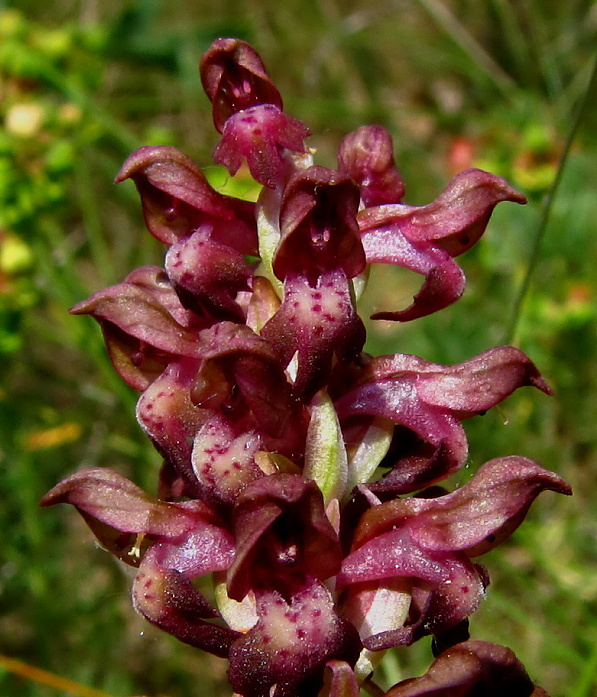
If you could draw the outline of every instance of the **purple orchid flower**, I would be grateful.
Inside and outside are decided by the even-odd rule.
[[[400,203],[405,193],[405,186],[402,177],[395,164],[392,138],[389,132],[381,126],[362,126],[342,140],[338,150],[339,171],[349,175],[359,186],[361,198],[365,208],[387,204]]]
[[[359,213],[359,225],[368,262],[396,264],[425,276],[424,285],[414,298],[412,305],[406,310],[375,313],[372,318],[399,321],[409,321],[445,308],[460,298],[464,290],[466,281],[463,272],[453,259],[467,250],[478,241],[485,230],[494,207],[501,201],[526,203],[525,197],[508,185],[504,179],[480,170],[470,169],[458,174],[435,201],[425,206],[411,206],[399,203],[366,208]]]
[[[148,620],[187,643],[224,657],[237,636],[237,632],[208,621],[219,617],[219,612],[190,584],[190,579],[229,567],[234,555],[233,539],[212,509],[198,499],[179,503],[152,500],[126,478],[107,469],[97,468],[77,472],[61,482],[43,497],[40,505],[47,506],[63,502],[72,504],[77,508],[101,544],[126,564],[138,568],[133,590],[134,605]]]
[[[201,64],[201,77],[203,86],[213,105],[213,117],[216,128],[222,135],[222,139],[214,152],[214,161],[226,166],[232,176],[236,173],[245,157],[252,176],[260,183],[271,188],[277,188],[285,172],[284,151],[306,153],[304,141],[311,133],[304,124],[284,114],[281,96],[267,74],[259,56],[251,46],[237,39],[217,39],[204,55]]]
[[[461,421],[497,405],[519,387],[532,385],[550,395],[551,390],[534,365],[523,352],[511,346],[491,349],[468,361],[452,366],[442,366],[430,363],[415,356],[397,354],[372,359],[361,372],[354,387],[336,401],[335,408],[341,420],[359,416],[381,416],[412,431],[417,439],[392,462],[392,470],[369,488],[376,492],[409,493],[453,474],[465,463],[468,453],[468,445]]]
[[[411,598],[406,622],[394,629],[376,632],[370,616],[361,636],[366,647],[372,650],[379,650],[403,643],[408,644],[428,633],[439,634],[453,627],[468,617],[478,606],[484,595],[487,579],[485,571],[469,560],[485,553],[502,542],[518,527],[536,496],[546,489],[570,495],[570,487],[559,477],[525,458],[513,456],[493,460],[483,465],[467,485],[449,494],[435,498],[402,498],[375,505],[363,514],[356,530],[352,551],[344,560],[338,582],[341,586],[358,585],[350,590],[348,603],[362,604],[359,584],[364,583],[365,603],[375,603],[375,595],[388,589]],[[399,579],[410,579],[408,584],[394,582]]]
[[[342,361],[359,355],[365,340],[365,328],[355,311],[350,280],[364,270],[366,262],[356,217],[359,201],[358,189],[350,178],[321,167],[310,167],[293,175],[285,188],[280,211],[280,238],[272,266],[275,276],[284,283],[284,296],[281,307],[263,328],[262,333],[277,349],[283,363],[287,365],[294,354],[298,353],[298,369],[296,383],[298,392],[311,396],[321,387],[329,373],[334,355]]]
[[[196,229],[206,224],[213,228],[215,240],[245,254],[256,254],[257,240],[253,203],[220,194],[213,189],[195,163],[177,148],[166,146],[147,146],[137,150],[128,157],[115,179],[116,184],[132,178],[140,194],[146,225],[151,234],[160,241],[170,245],[192,234]]]
[[[244,160],[263,189],[255,205],[214,191],[197,166],[179,150],[165,146],[141,148],[129,157],[115,180],[132,179],[139,192],[148,231],[168,247],[163,267],[145,266],[72,308],[99,321],[114,368],[127,384],[140,391],[136,418],[164,459],[154,500],[119,474],[103,469],[82,470],[63,480],[42,499],[43,506],[66,502],[76,507],[104,548],[138,571],[132,588],[133,606],[150,622],[184,642],[229,660],[229,684],[241,697],[355,697],[374,671],[382,651],[432,634],[438,658],[425,676],[394,685],[386,696],[498,694],[498,686],[539,697],[518,661],[506,648],[468,640],[467,621],[486,595],[489,573],[473,560],[505,540],[519,525],[540,492],[572,493],[562,478],[522,456],[499,457],[483,465],[468,483],[451,493],[436,486],[467,463],[468,445],[463,422],[495,406],[524,385],[552,392],[529,357],[514,347],[497,347],[451,367],[403,354],[373,357],[363,353],[366,331],[357,306],[371,263],[392,263],[424,275],[423,287],[407,310],[376,313],[373,319],[412,320],[456,302],[466,285],[455,259],[479,240],[497,203],[525,202],[501,177],[474,169],[459,173],[435,201],[423,207],[403,204],[405,185],[395,162],[390,134],[380,126],[363,126],[341,141],[336,170],[315,165],[305,143],[308,127],[284,113],[281,97],[254,48],[237,39],[217,39],[201,61],[201,81],[212,104],[214,124],[222,137],[213,156],[234,175]],[[215,605],[197,591],[192,580],[209,575],[213,581]]]

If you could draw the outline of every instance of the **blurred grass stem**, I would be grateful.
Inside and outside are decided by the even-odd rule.
[[[419,4],[423,7],[439,26],[452,40],[458,46],[467,54],[477,68],[483,71],[493,82],[498,89],[508,95],[516,86],[515,82],[485,50],[450,11],[446,5],[438,0],[418,0]]]
[[[561,182],[571,148],[582,120],[589,97],[597,87],[597,52],[593,58],[593,65],[587,86],[582,97],[577,106],[558,165],[557,171],[550,187],[542,202],[540,220],[533,240],[530,257],[525,275],[515,300],[511,319],[505,335],[504,342],[508,344],[514,341],[524,302],[529,290],[533,275],[538,263],[541,244],[547,229],[554,201]]]
[[[112,696],[102,691],[91,688],[71,680],[46,671],[9,657],[0,654],[0,667],[6,670],[29,680],[35,681],[78,697],[110,697]]]

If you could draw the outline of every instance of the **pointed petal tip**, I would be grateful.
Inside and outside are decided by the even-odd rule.
[[[115,178],[113,183],[120,183],[125,180],[132,177],[141,170],[160,161],[168,161],[177,163],[193,170],[197,169],[195,163],[179,149],[173,146],[144,146],[135,150],[128,156]]]
[[[69,314],[76,315],[82,315],[90,313],[89,306],[89,299],[86,299],[75,304],[68,310]]]

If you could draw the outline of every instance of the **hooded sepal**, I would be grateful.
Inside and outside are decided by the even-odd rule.
[[[344,137],[340,144],[338,151],[339,171],[349,175],[359,186],[361,198],[365,207],[369,207],[400,202],[405,192],[404,182],[400,173],[396,167],[393,154],[393,145],[390,133],[380,125],[369,125],[361,127]]]
[[[322,494],[315,483],[299,475],[279,473],[259,478],[247,486],[239,495],[233,513],[233,521],[236,538],[236,556],[233,564],[228,571],[228,592],[230,597],[239,601],[252,589],[263,588],[274,588],[287,597],[309,577],[322,581],[335,575],[340,568],[341,552],[337,534],[326,516]]]
[[[198,500],[181,503],[173,503],[151,499],[137,486],[121,475],[106,468],[92,468],[75,473],[61,482],[43,497],[40,505],[47,506],[59,503],[69,503],[77,508],[102,546],[127,564],[137,566],[146,549],[152,549],[152,555],[165,566],[191,577],[227,568],[232,562],[234,554],[233,541],[211,508]]]
[[[289,275],[298,275],[308,278],[312,285],[320,275],[330,271],[342,270],[347,278],[353,278],[364,270],[366,261],[356,218],[359,202],[359,190],[350,178],[336,171],[319,166],[311,166],[294,174],[285,188],[280,211],[280,225],[281,237],[273,261],[274,274],[282,281]]]
[[[200,352],[198,341],[199,330],[206,326],[206,322],[183,307],[166,274],[159,267],[147,266],[137,269],[126,277],[124,281],[100,291],[71,308],[70,313],[78,315],[89,314],[100,324],[114,368],[126,383],[138,390],[144,390],[164,369],[172,361],[181,356],[197,357]]]
[[[355,537],[355,545],[360,546],[379,534],[402,527],[408,528],[413,540],[423,548],[438,551],[463,551],[469,556],[477,556],[488,551],[509,537],[522,521],[535,498],[543,491],[549,490],[566,495],[573,493],[568,484],[556,474],[542,468],[531,460],[518,456],[494,459],[484,464],[467,484],[451,493],[431,498],[416,497],[396,499],[371,508],[362,515]]]
[[[220,194],[213,189],[195,163],[178,149],[168,146],[146,146],[135,151],[127,158],[115,180],[118,183],[130,178],[134,181],[140,195],[146,224],[152,235],[162,242],[170,245],[189,235],[203,224],[210,223],[217,231],[216,238],[243,254],[255,254],[257,247],[256,229],[254,221],[254,204]]]
[[[477,609],[484,596],[487,578],[483,568],[472,563],[465,554],[447,551],[441,553],[424,549],[416,543],[408,531],[398,528],[373,539],[351,552],[345,559],[337,580],[340,587],[348,586],[349,607],[357,607],[358,594],[364,591],[367,595],[363,602],[370,602],[371,592],[377,581],[382,589],[388,586],[392,588],[397,581],[409,580],[411,600],[408,610],[408,617],[402,626],[384,628],[373,622],[370,629],[380,628],[379,632],[371,633],[369,628],[361,622],[362,639],[365,647],[373,652],[399,645],[409,645],[426,634],[443,632],[463,621]],[[400,597],[391,595],[392,602],[400,601]],[[401,585],[404,591],[409,585]]]
[[[282,109],[282,100],[279,92],[268,75],[257,51],[246,42],[233,38],[218,38],[210,46],[201,59],[200,72],[203,87],[212,104],[214,121],[217,130],[221,133],[226,122],[231,115],[260,104],[272,104]]]
[[[455,645],[441,654],[430,667],[427,673],[421,677],[404,680],[393,687],[386,693],[385,697],[466,697],[474,695],[483,695],[483,697],[501,697],[506,694],[516,697],[549,697],[543,689],[533,684],[524,667],[511,650],[503,646],[480,641],[471,640]]]
[[[522,521],[532,502],[541,491],[552,490],[558,493],[570,494],[571,490],[561,478],[527,459],[515,456],[493,460],[485,464],[468,484],[452,493],[432,498],[402,498],[373,506],[362,515],[355,534],[351,553],[345,558],[338,581],[341,586],[348,585],[349,598],[359,593],[360,587],[349,585],[376,582],[388,583],[388,579],[412,579],[410,619],[404,626],[369,637],[362,637],[367,649],[378,650],[402,643],[410,643],[427,633],[442,633],[466,619],[477,607],[483,596],[488,581],[483,568],[472,563],[469,558],[485,553],[506,539]]]
[[[246,326],[224,321],[201,333],[203,362],[193,385],[191,399],[197,407],[221,412],[229,423],[259,433],[262,438],[265,449],[280,453],[292,459],[303,455],[306,418],[303,406],[296,397],[277,354],[269,342]]]
[[[497,347],[454,366],[442,366],[411,355],[399,354],[374,358],[361,373],[353,389],[338,399],[335,405],[340,419],[358,416],[381,416],[411,430],[417,437],[412,446],[399,454],[390,472],[371,488],[377,492],[406,493],[426,486],[447,476],[461,467],[466,461],[468,446],[460,420],[481,413],[501,402],[519,387],[533,386],[550,395],[551,391],[535,366],[522,351],[512,347]],[[399,433],[401,440],[409,442]]]

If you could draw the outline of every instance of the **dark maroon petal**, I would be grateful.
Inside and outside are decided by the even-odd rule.
[[[367,487],[370,491],[386,500],[391,497],[420,490],[446,478],[459,469],[462,465],[468,451],[467,442],[458,443],[447,440],[442,442],[435,448],[424,440],[415,437],[412,444],[412,436],[407,429],[399,428],[399,434],[405,438],[407,445],[402,454],[392,459],[387,459],[383,464],[391,469],[378,480],[368,483]]]
[[[498,404],[519,388],[525,386],[533,386],[550,395],[551,391],[534,364],[523,351],[510,346],[503,346],[490,349],[464,362],[450,366],[435,364],[418,357],[406,354],[398,354],[375,357],[367,366],[359,378],[360,383],[391,380],[397,383],[410,383],[414,378],[417,396],[428,405],[467,414],[482,412]]]
[[[194,357],[199,356],[198,333],[179,324],[165,306],[160,304],[152,292],[133,283],[124,282],[105,289],[94,294],[87,300],[79,303],[70,310],[73,315],[91,314],[99,323],[111,323],[126,334],[161,351],[174,355]]]
[[[431,588],[429,603],[424,614],[424,621],[422,629],[425,635],[430,634],[441,634],[458,625],[472,615],[478,608],[484,597],[489,580],[486,570],[480,565],[472,563],[464,554],[454,554],[444,562],[446,573],[443,581]],[[425,591],[426,587],[422,584]]]
[[[199,513],[187,510],[171,503],[154,501],[132,482],[121,475],[106,468],[92,468],[79,471],[62,481],[42,498],[40,505],[47,506],[59,503],[70,503],[80,510],[118,530],[131,533],[144,533],[157,536],[178,537],[188,532],[196,524]]]
[[[339,585],[343,586],[348,584],[397,578],[416,578],[437,584],[443,581],[446,574],[445,561],[454,555],[430,555],[417,544],[406,531],[399,529],[380,534],[362,544],[345,558],[342,564],[342,569],[337,579]]]
[[[136,269],[127,276],[124,282],[100,291],[87,300],[76,305],[70,310],[74,314],[91,314],[100,324],[110,358],[116,371],[125,382],[139,391],[146,389],[168,364],[180,355],[196,354],[197,331],[207,325],[207,320],[184,308],[164,270],[153,266],[145,266]]]
[[[153,298],[157,304],[165,308],[180,325],[190,329],[196,328],[201,329],[205,327],[204,320],[183,306],[164,268],[149,265],[136,268],[125,277],[124,282],[135,285]]]
[[[524,197],[511,187],[502,178],[479,170],[471,169],[457,175],[445,190],[433,203],[421,207],[398,204],[383,205],[361,211],[358,216],[367,261],[396,264],[425,275],[425,284],[410,307],[403,311],[376,313],[372,318],[400,321],[407,321],[421,317],[443,308],[456,301],[464,292],[465,280],[462,271],[451,259],[469,249],[483,234],[495,205],[502,201],[525,203]]]
[[[278,279],[283,280],[290,274],[304,276],[314,284],[315,279],[326,271],[342,270],[349,279],[364,271],[366,261],[356,218],[359,202],[358,189],[349,177],[323,167],[313,166],[294,174],[285,188],[280,214],[281,239],[273,261],[273,269]]]
[[[363,642],[368,649],[377,651],[402,643],[408,643],[425,634],[444,631],[464,620],[476,610],[484,595],[486,578],[463,553],[441,552],[426,550],[404,529],[398,527],[378,535],[359,546],[346,557],[337,580],[340,587],[353,584],[365,584],[362,588],[368,594],[370,586],[366,583],[380,581],[383,586],[401,579],[412,579],[413,592],[420,584],[427,598],[419,620],[420,627],[407,628],[399,627],[363,636]]]
[[[359,355],[365,340],[365,328],[354,307],[350,284],[343,272],[339,270],[328,272],[319,277],[315,285],[311,286],[306,278],[298,276],[286,277],[283,303],[278,311],[262,330],[262,334],[279,353],[282,363],[286,366],[298,351],[298,371],[295,383],[295,392],[307,400],[328,380],[334,355],[341,360],[350,360]]]
[[[507,539],[521,523],[534,499],[543,491],[549,490],[568,495],[572,493],[571,489],[563,479],[554,473],[546,470],[527,458],[511,456],[492,460],[483,465],[469,483],[451,494],[433,499],[410,499],[413,510],[419,508],[419,500],[425,504],[417,511],[416,518],[409,527],[414,538],[427,549],[446,550],[464,550],[470,557],[483,554]]]
[[[103,336],[110,359],[116,372],[124,382],[138,391],[144,391],[163,371],[171,361],[175,360],[176,356],[163,351],[159,351],[119,329],[116,325],[109,323],[103,323],[101,327]]]
[[[214,41],[202,57],[200,68],[202,85],[213,106],[214,123],[218,131],[222,132],[224,125],[231,115],[259,104],[273,104],[282,110],[282,101],[278,91],[268,75],[258,53],[246,42],[232,38],[219,38]]]
[[[133,179],[141,197],[146,224],[151,233],[159,240],[167,244],[171,244],[188,235],[202,224],[209,222],[221,226],[225,223],[234,227],[234,237],[229,233],[223,233],[226,239],[221,241],[227,242],[241,253],[254,253],[257,247],[255,227],[251,220],[255,206],[248,202],[221,195],[212,188],[194,162],[176,148],[167,146],[147,146],[137,150],[129,156],[116,178],[117,183],[129,178]]]
[[[480,641],[466,641],[447,650],[436,659],[424,676],[405,680],[397,684],[386,693],[386,697],[471,697],[476,694],[485,697],[502,697],[507,694],[516,697],[548,697],[543,690],[534,686],[523,666],[511,650],[505,647]]]
[[[175,242],[170,248],[166,256],[165,265],[169,277],[177,288],[184,303],[199,314],[206,312],[219,319],[229,319],[235,321],[244,321],[244,313],[236,301],[237,292],[249,289],[249,280],[252,275],[252,268],[245,260],[244,256],[232,248],[213,240],[211,226],[204,225],[187,237]]]
[[[394,161],[392,138],[388,131],[381,126],[375,125],[361,127],[348,135],[341,141],[338,153],[339,171],[348,175],[359,185],[361,197],[365,206],[368,207],[400,202],[405,192],[404,183]]]
[[[260,104],[234,114],[228,118],[222,130],[222,139],[214,151],[213,156],[214,161],[225,166],[232,176],[236,173],[245,158],[252,176],[258,182],[272,189],[283,183],[288,166],[283,155],[284,149],[295,152],[303,153],[307,151],[304,141],[310,134],[306,126],[301,122],[288,116],[276,106],[269,104]]]
[[[443,308],[458,300],[464,290],[466,283],[463,272],[446,251],[427,244],[415,244],[398,231],[389,236],[384,228],[364,231],[361,236],[368,263],[387,263],[400,266],[425,276],[425,282],[409,308],[400,311],[375,313],[371,318],[398,321],[407,321],[421,317]]]
[[[335,406],[340,419],[346,420],[356,416],[381,416],[410,429],[421,439],[435,447],[431,451],[421,442],[415,443],[413,448],[400,454],[389,474],[372,487],[375,491],[405,493],[438,480],[457,470],[466,460],[468,449],[466,438],[459,421],[497,405],[519,387],[534,386],[549,394],[549,388],[534,365],[523,352],[512,347],[499,347],[487,351],[468,361],[452,366],[442,366],[411,355],[398,354],[373,358],[362,371],[354,388],[335,402]]]
[[[149,542],[147,536],[161,540],[157,546],[164,561],[163,565],[192,576],[227,568],[233,560],[234,548],[230,534],[223,529],[210,508],[199,500],[180,504],[153,500],[126,478],[108,469],[95,468],[78,472],[64,480],[44,496],[40,505],[45,506],[68,502],[77,508],[98,540],[105,548],[127,564],[137,566]]]
[[[234,526],[236,537],[236,558],[228,573],[228,595],[239,602],[256,584],[277,587],[283,591],[306,576],[324,580],[336,574],[340,567],[341,555],[338,538],[325,513],[322,495],[316,484],[299,475],[283,474],[274,474],[255,480],[240,493],[234,511]]]
[[[332,595],[324,586],[316,583],[297,593],[286,602],[276,591],[261,592],[258,597],[258,622],[252,629],[233,644],[230,651],[230,666],[228,674],[232,689],[246,697],[268,697],[272,685],[277,685],[276,695],[288,697],[303,693],[297,687],[306,680],[315,680],[317,684],[312,685],[309,694],[317,694],[321,685],[323,670],[328,661],[335,658],[353,662],[358,654],[360,646],[355,630],[345,621],[336,616]]]
[[[410,206],[399,204],[389,205],[366,209],[359,214],[359,224],[363,233],[375,230],[389,238],[398,233],[414,244],[426,246],[432,244],[445,250],[453,257],[461,254],[475,244],[484,232],[494,207],[501,201],[525,203],[526,199],[501,177],[476,169],[470,169],[456,175],[441,195],[433,202],[424,206]],[[391,238],[385,243],[391,247]]]
[[[188,578],[192,578],[227,569],[234,560],[234,542],[231,534],[219,524],[213,523],[209,519],[214,517],[209,508],[205,514],[206,505],[199,501],[194,500],[177,504],[178,508],[193,513],[197,510],[197,520],[195,526],[181,539],[174,540],[162,539],[152,546],[152,553],[160,566],[177,571]]]
[[[248,409],[251,415],[247,430],[254,429],[264,437],[266,449],[282,453],[288,457],[300,456],[304,447],[305,417],[301,403],[296,400],[279,358],[270,343],[247,327],[229,322],[220,322],[201,334],[203,363],[194,384],[191,397],[195,405],[211,409],[225,409],[230,420]]]
[[[406,427],[433,446],[434,450],[425,459],[432,457],[438,458],[438,462],[428,462],[423,466],[423,470],[436,471],[440,477],[456,471],[466,461],[468,447],[465,433],[456,416],[447,409],[442,409],[425,403],[418,394],[418,386],[419,376],[407,373],[396,373],[395,377],[366,383],[353,390],[339,399],[335,405],[340,420],[355,416],[368,415],[381,416]],[[403,483],[406,487],[409,481],[420,481],[421,473],[421,462],[415,457],[412,463],[414,471],[406,473],[407,463],[403,463],[404,471],[399,476],[405,478]]]
[[[450,494],[433,498],[405,498],[389,501],[369,509],[362,515],[353,543],[359,547],[368,541],[391,531],[395,535],[397,529],[408,529],[412,537],[421,547],[440,551],[463,550],[471,556],[482,554],[502,542],[518,527],[532,502],[542,491],[549,490],[569,495],[572,490],[559,476],[542,468],[527,458],[512,456],[489,461],[482,466],[470,482]]]
[[[431,634],[445,634],[459,626],[473,613],[477,610],[484,596],[487,580],[484,568],[474,564],[463,555],[454,555],[444,560],[444,576],[442,582],[432,585],[425,582],[413,581],[411,606],[408,621],[401,627],[371,635],[362,642],[371,651],[385,650],[400,645],[410,645],[424,636]]]
[[[133,602],[136,610],[150,622],[183,642],[221,657],[227,657],[232,643],[238,638],[239,633],[221,625],[212,623],[206,620],[219,617],[218,613],[196,589],[184,575],[177,571],[163,567],[158,563],[150,549],[140,567],[133,588]]]
[[[457,301],[463,294],[466,284],[466,280],[462,269],[442,250],[431,247],[423,251],[416,250],[410,257],[399,264],[406,268],[410,268],[425,275],[425,281],[419,292],[414,296],[412,304],[404,310],[396,311],[382,311],[374,313],[370,318],[375,320],[410,321],[426,316],[444,308]],[[418,268],[413,268],[416,261]],[[411,244],[406,242],[407,247]]]

